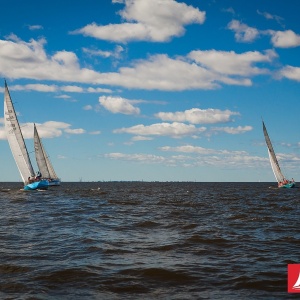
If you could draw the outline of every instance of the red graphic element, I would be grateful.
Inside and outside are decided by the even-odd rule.
[[[300,293],[300,264],[288,264],[288,293]]]

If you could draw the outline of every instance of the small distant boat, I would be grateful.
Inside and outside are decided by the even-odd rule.
[[[49,185],[48,182],[37,177],[35,175],[25,143],[16,114],[9,91],[5,80],[4,103],[4,117],[5,129],[10,148],[16,163],[24,184],[24,190],[28,190],[47,189]]]
[[[287,180],[284,175],[283,175],[281,170],[275,153],[270,139],[265,125],[263,121],[263,131],[268,150],[269,157],[271,166],[276,179],[278,183],[278,187],[281,188],[291,188],[295,187],[295,183],[294,180]]]
[[[48,180],[49,184],[49,186],[59,186],[61,182],[61,181],[56,174],[52,165],[49,157],[46,152],[38,133],[36,126],[36,124],[34,124],[34,144],[36,161],[39,169],[42,175],[42,179]]]

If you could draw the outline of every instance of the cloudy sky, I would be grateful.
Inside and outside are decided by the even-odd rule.
[[[0,73],[3,80],[0,90],[3,96],[4,77],[15,105],[33,164],[36,167],[33,151],[33,123],[37,124],[38,130],[56,171],[63,181],[141,180],[154,181],[274,181],[262,132],[262,119],[264,120],[286,177],[300,178],[300,137],[299,133],[300,87],[300,21],[294,0],[254,0],[250,1],[216,0],[108,0],[63,1],[11,0],[6,2],[0,21]],[[6,139],[2,117],[0,121],[0,143],[1,165],[0,181],[21,181]]]

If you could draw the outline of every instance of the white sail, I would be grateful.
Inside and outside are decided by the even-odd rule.
[[[298,277],[298,278],[296,282],[293,286],[294,289],[300,289],[300,271]]]
[[[268,152],[271,166],[275,177],[278,183],[283,181],[285,178],[281,171],[279,164],[274,151],[273,147],[265,126],[264,121],[263,124],[263,130],[265,138],[266,143],[268,148]]]
[[[4,102],[4,117],[5,129],[10,147],[21,176],[24,183],[27,182],[28,177],[34,177],[34,172],[28,153],[24,140],[16,114],[10,95],[6,82],[5,81]]]
[[[34,141],[35,153],[37,164],[41,173],[43,178],[56,179],[58,178],[56,174],[49,158],[43,146],[42,142],[40,138],[35,123],[34,125]]]

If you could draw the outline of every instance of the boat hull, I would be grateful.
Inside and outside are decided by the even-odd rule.
[[[37,181],[26,185],[24,186],[24,190],[28,191],[31,190],[35,190],[39,189],[44,190],[48,189],[49,185],[48,181],[46,180],[40,180],[42,181]]]
[[[58,178],[58,180],[54,179],[48,181],[49,186],[60,186],[61,182]]]
[[[294,188],[295,187],[295,183],[293,182],[289,183],[288,183],[279,187],[280,188]]]

